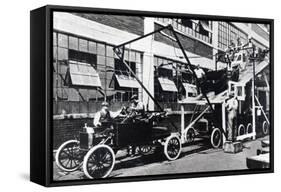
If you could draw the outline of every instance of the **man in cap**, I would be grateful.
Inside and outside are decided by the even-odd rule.
[[[145,109],[145,108],[144,104],[140,101],[139,102],[138,97],[135,93],[130,99],[131,104],[130,106],[130,110],[133,112],[135,112],[135,115],[144,115]]]
[[[108,106],[109,108],[109,103],[105,101],[101,103],[102,107],[101,110],[96,113],[94,118],[94,122],[93,123],[95,127],[98,127],[102,125],[102,123],[110,123],[108,124],[112,123],[113,119],[117,117],[121,113],[122,109],[117,111],[118,112],[113,112],[109,111]]]

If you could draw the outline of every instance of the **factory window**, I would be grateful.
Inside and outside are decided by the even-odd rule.
[[[247,43],[247,35],[243,32],[231,24],[226,22],[218,22],[218,44],[219,48],[225,50],[230,44],[232,40],[236,45],[238,36],[243,44]]]
[[[87,63],[91,64],[95,68],[97,68],[97,56],[94,54],[87,53],[74,50],[69,49],[68,52],[69,61],[70,60],[81,62]]]
[[[138,90],[139,92],[140,85],[134,77],[130,71],[120,59],[116,58],[115,60],[114,58],[114,74],[112,78],[111,86],[114,86],[115,90],[117,90],[118,93],[115,98],[118,101],[129,101],[130,97],[134,94],[138,94]],[[133,73],[137,75],[136,73],[137,73],[136,55],[134,51],[130,51],[130,53],[126,50],[124,57],[126,58],[126,62],[129,66]]]
[[[181,19],[180,22],[184,27],[187,27],[192,28],[193,24],[192,20],[188,19]]]
[[[156,18],[156,20],[161,22],[165,24],[171,24],[174,28],[183,33],[194,37],[210,44],[212,43],[212,22],[210,21],[204,20],[200,21],[202,20],[183,19],[179,19],[163,18]]]
[[[119,75],[123,74],[124,75],[130,75],[131,73],[127,67],[123,63],[120,59],[115,59],[115,73]],[[136,73],[136,63],[134,62],[126,61],[126,62],[134,73]]]
[[[175,62],[175,61],[160,57],[155,56],[157,57],[154,57],[154,69],[155,67],[154,74],[154,95],[156,99],[160,102],[176,102],[178,98],[178,87],[177,89],[178,78],[177,67],[179,63]]]
[[[54,84],[55,94],[54,98],[58,100],[75,101],[103,101],[105,94],[108,101],[128,101],[133,94],[138,94],[141,100],[142,96],[139,83],[135,80],[127,69],[116,56],[113,51],[113,46],[90,39],[79,37],[65,33],[59,32],[53,32],[53,39],[54,75]],[[134,73],[141,79],[142,75],[142,53],[132,50],[126,50],[125,57]],[[110,82],[116,77],[116,84]],[[68,84],[69,80],[74,81]],[[69,72],[69,77],[67,77],[67,72]],[[123,74],[123,76],[115,76]]]

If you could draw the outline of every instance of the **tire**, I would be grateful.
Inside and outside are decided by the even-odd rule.
[[[244,135],[246,133],[245,126],[242,124],[240,124],[238,128],[238,136]]]
[[[252,128],[252,124],[250,123],[248,123],[246,130],[247,134],[252,133],[253,129]]]
[[[221,130],[220,132],[219,128],[214,128],[211,133],[210,142],[213,148],[219,148],[221,144],[222,137]]]
[[[144,146],[139,146],[139,150],[140,154],[145,155],[146,155],[150,154],[152,150],[152,146],[148,145],[142,145]]]
[[[55,161],[57,166],[62,170],[67,172],[71,172],[76,170],[80,168],[81,166],[82,160],[81,153],[79,149],[79,141],[75,140],[70,140],[65,142],[59,147],[55,156]]]
[[[262,127],[262,131],[264,135],[267,135],[269,132],[269,124],[265,121],[264,120]]]
[[[186,132],[185,130],[184,138],[185,136],[185,140],[187,143],[191,143],[194,142],[195,136],[195,131],[193,127],[190,127]]]
[[[179,137],[175,135],[173,135],[169,136],[165,141],[164,146],[164,153],[167,159],[171,161],[176,160],[179,156],[181,152],[182,147],[181,145],[181,141]]]
[[[83,171],[87,178],[92,179],[101,178],[105,178],[110,174],[114,167],[115,161],[115,156],[114,152],[111,147],[107,145],[101,144],[103,145],[97,145],[90,149],[86,155],[85,155],[83,163]],[[108,166],[104,165],[108,164]]]

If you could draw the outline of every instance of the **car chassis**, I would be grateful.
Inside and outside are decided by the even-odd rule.
[[[181,141],[178,133],[173,133],[165,127],[158,127],[154,125],[156,118],[162,118],[165,114],[163,113],[153,112],[143,118],[131,118],[128,122],[123,119],[116,120],[112,123],[103,123],[101,127],[96,128],[85,126],[79,135],[79,140],[69,140],[62,144],[57,151],[55,159],[58,167],[62,170],[68,172],[74,171],[82,167],[83,171],[87,178],[91,179],[96,178],[104,178],[108,176],[113,169],[115,162],[115,156],[118,150],[126,149],[129,146],[139,147],[139,153],[145,155],[150,153],[153,147],[160,147],[168,160],[174,160],[178,158],[181,152]]]

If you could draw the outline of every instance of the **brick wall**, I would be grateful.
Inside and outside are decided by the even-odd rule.
[[[192,53],[202,56],[207,58],[212,59],[212,47],[209,46],[201,42],[183,35],[181,34],[177,34],[185,50]],[[155,36],[155,40],[161,42],[165,43],[169,45],[174,46],[177,48],[179,48],[178,44],[170,39],[166,37],[162,34],[160,33],[156,33]],[[163,30],[163,32],[169,35],[171,34],[171,32],[167,30]],[[157,24],[155,24],[155,30],[159,29],[161,27]],[[171,35],[172,37],[174,36],[172,35]]]
[[[134,16],[128,16],[114,15],[96,14],[76,13],[72,13],[74,14],[90,20],[98,22],[102,24],[106,25],[122,30],[139,35],[143,35],[144,31],[144,21],[142,17]]]
[[[79,138],[79,132],[84,126],[86,122],[88,126],[93,126],[93,119],[94,115],[92,114],[85,117],[82,117],[82,115],[77,114],[77,116],[73,115],[68,115],[67,117],[59,116],[54,116],[53,125],[53,149],[57,149],[62,143],[68,140]],[[175,132],[176,131],[180,131],[181,121],[180,111],[175,111],[174,112],[170,112],[168,118],[160,122],[159,122],[158,126],[163,126],[168,127],[171,131]],[[186,111],[185,120],[185,125],[188,125],[193,109],[194,110],[192,106],[190,105],[185,105],[185,113]],[[176,127],[176,128],[170,123],[173,122]],[[203,111],[204,107],[203,105],[202,109]]]
[[[56,149],[64,142],[72,139],[79,138],[79,132],[84,126],[85,122],[86,124],[87,122],[88,126],[93,126],[93,119],[91,118],[79,118],[77,119],[57,119],[53,120],[53,148]]]
[[[94,113],[98,111],[101,107],[101,105],[102,101],[53,101],[53,114],[55,115],[59,115],[63,113],[69,114],[84,113]],[[129,106],[129,102],[123,102],[117,101],[115,102],[111,102],[110,105],[110,110],[115,111],[116,111],[122,108],[122,106]]]

